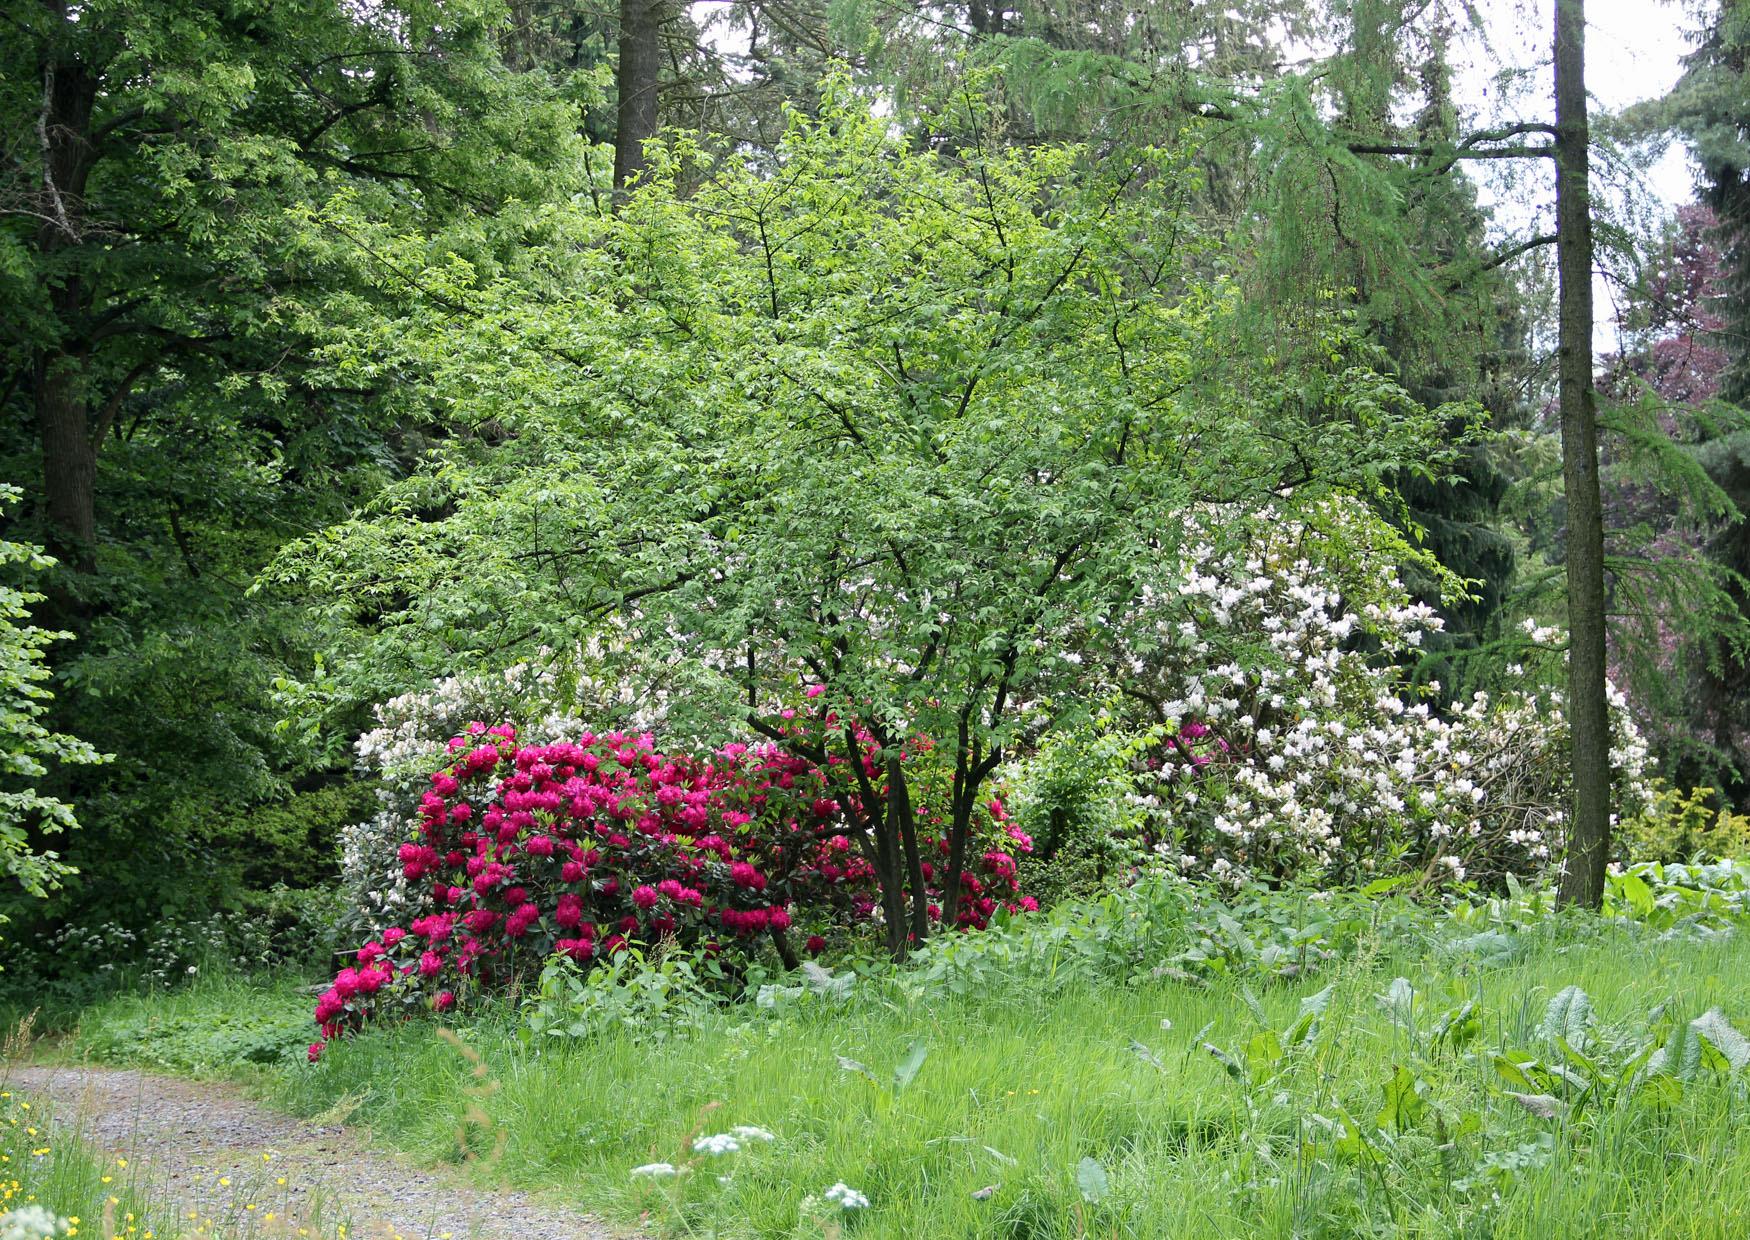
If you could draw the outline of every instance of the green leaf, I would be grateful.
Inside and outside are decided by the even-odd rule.
[[[1562,1038],[1577,1046],[1583,1044],[1593,1016],[1592,1002],[1586,992],[1577,986],[1569,985],[1550,1000],[1539,1028],[1539,1036],[1550,1041]]]
[[[1284,1056],[1283,1046],[1274,1030],[1265,1029],[1253,1035],[1246,1044],[1246,1058],[1252,1080],[1264,1080],[1274,1073]]]
[[[1656,905],[1654,894],[1646,882],[1636,874],[1631,873],[1612,877],[1612,884],[1622,896],[1636,917],[1646,918],[1654,912]]]
[[[894,1087],[896,1093],[905,1090],[916,1077],[927,1057],[928,1051],[924,1042],[920,1040],[913,1043],[907,1054],[894,1069]]]
[[[1494,1067],[1499,1075],[1510,1084],[1526,1092],[1533,1093],[1538,1092],[1539,1086],[1525,1071],[1525,1067],[1535,1063],[1528,1058],[1522,1061],[1518,1061],[1506,1055],[1496,1055],[1493,1060]]]
[[[1084,1157],[1078,1165],[1076,1177],[1077,1186],[1084,1201],[1096,1204],[1108,1195],[1110,1186],[1107,1172],[1097,1160],[1091,1157]]]
[[[1203,1049],[1218,1061],[1232,1078],[1243,1081],[1247,1079],[1245,1066],[1233,1055],[1211,1043],[1203,1042]]]
[[[1379,1127],[1401,1132],[1409,1130],[1426,1111],[1428,1104],[1418,1091],[1419,1080],[1400,1065],[1394,1067],[1392,1076],[1382,1085],[1384,1100],[1376,1121]]]
[[[842,1070],[860,1075],[871,1084],[879,1087],[880,1083],[878,1079],[868,1067],[860,1061],[842,1055],[836,1057],[838,1065]]]
[[[1511,1098],[1532,1115],[1542,1119],[1559,1119],[1566,1113],[1567,1104],[1557,1097],[1547,1094],[1532,1094],[1507,1091],[1507,1096]]]
[[[1159,1071],[1165,1071],[1165,1064],[1153,1050],[1145,1044],[1133,1038],[1129,1043],[1129,1049],[1139,1058]]]
[[[1401,976],[1393,979],[1386,991],[1376,996],[1379,1002],[1397,1023],[1407,1025],[1412,1015],[1418,996],[1413,986],[1408,979]]]
[[[1635,1098],[1637,1102],[1657,1108],[1673,1107],[1683,1099],[1684,1085],[1675,1077],[1665,1072],[1655,1072],[1642,1077],[1635,1090]]]
[[[1713,1008],[1689,1022],[1678,1074],[1689,1079],[1702,1067],[1714,1072],[1727,1075],[1740,1071],[1750,1063],[1750,1040],[1733,1027],[1718,1008]]]

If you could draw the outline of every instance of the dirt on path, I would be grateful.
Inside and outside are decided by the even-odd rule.
[[[260,1107],[231,1084],[190,1081],[131,1070],[0,1064],[0,1088],[43,1099],[52,1106],[55,1125],[75,1126],[98,1153],[127,1160],[129,1177],[143,1176],[154,1198],[171,1202],[184,1220],[191,1210],[222,1228],[296,1236],[298,1226],[310,1223],[310,1235],[334,1235],[336,1225],[345,1222],[350,1240],[621,1240],[630,1235],[586,1214],[554,1206],[517,1192],[475,1189],[442,1172],[427,1171],[368,1147],[358,1134],[341,1125],[304,1122]],[[270,1212],[276,1225],[262,1226]]]

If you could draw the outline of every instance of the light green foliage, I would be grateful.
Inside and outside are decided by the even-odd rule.
[[[96,763],[105,760],[90,744],[52,729],[45,720],[52,697],[45,651],[52,642],[72,635],[48,630],[31,623],[31,608],[44,597],[21,587],[11,579],[19,568],[42,572],[53,563],[38,547],[0,539],[0,593],[0,878],[17,882],[29,896],[43,897],[72,871],[57,851],[40,846],[41,839],[77,828],[73,806],[39,789],[53,763]],[[16,487],[0,483],[0,511],[17,502],[20,492]]]
[[[852,699],[879,735],[930,734],[968,798],[1027,726],[1016,706],[1051,694],[1072,720],[1077,686],[1122,637],[1140,579],[1178,543],[1191,504],[1277,502],[1317,523],[1316,501],[1335,492],[1376,494],[1392,470],[1424,458],[1434,420],[1371,369],[1339,314],[1317,318],[1318,364],[1232,366],[1233,288],[1195,271],[1211,254],[1184,202],[1194,178],[1182,149],[1127,148],[1090,173],[1082,148],[968,149],[951,159],[898,141],[841,80],[831,82],[815,119],[797,112],[772,164],[709,163],[684,139],[654,152],[652,180],[615,216],[585,198],[544,218],[551,242],[530,254],[528,270],[495,278],[453,258],[425,265],[420,282],[443,291],[409,317],[336,342],[333,355],[415,366],[470,429],[361,518],[300,544],[273,572],[316,593],[335,626],[370,626],[335,654],[338,673],[365,678],[391,658],[429,667],[473,654],[496,661],[578,641],[612,615],[622,642],[620,674],[661,680],[683,661],[692,679],[674,705],[724,731],[822,681],[821,711]]]
[[[1699,787],[1686,790],[1660,785],[1650,810],[1621,823],[1621,852],[1631,860],[1669,862],[1731,858],[1750,856],[1750,816],[1718,805],[1718,795],[1713,788]]]
[[[294,1063],[304,1059],[310,1039],[309,1021],[302,1014],[284,1009],[263,1011],[246,1006],[228,1011],[201,1010],[184,1016],[162,1014],[144,1003],[131,1010],[119,1005],[112,1018],[79,1042],[82,1052],[99,1061],[137,1064],[159,1069],[198,1074],[235,1073],[239,1067]]]
[[[1048,907],[1066,898],[1089,898],[1124,878],[1145,858],[1138,836],[1144,817],[1132,764],[1144,755],[1164,728],[1126,732],[1103,712],[1084,726],[1045,738],[1036,751],[1014,767],[1002,782],[1007,807],[1015,822],[1032,839],[1032,853],[1017,853],[1020,889]]]
[[[531,1039],[583,1039],[609,1033],[660,1042],[696,1027],[721,1004],[725,973],[714,955],[660,949],[648,955],[636,948],[615,954],[606,964],[585,971],[565,956],[554,956],[541,972],[538,992],[526,999],[522,1016]]]

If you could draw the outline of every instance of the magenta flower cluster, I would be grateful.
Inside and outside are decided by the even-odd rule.
[[[705,758],[658,752],[650,735],[584,733],[574,742],[520,746],[514,727],[477,724],[450,742],[450,762],[433,774],[420,806],[417,838],[399,845],[400,868],[419,898],[407,925],[384,928],[336,976],[314,1009],[325,1040],[355,1027],[371,1016],[421,1006],[446,1012],[464,995],[502,990],[558,952],[584,964],[666,939],[711,953],[752,951],[763,942],[783,943],[798,920],[807,927],[806,952],[825,950],[825,931],[850,929],[877,918],[882,904],[875,869],[853,838],[857,804],[841,762],[819,767],[778,746],[731,744]],[[1038,907],[1017,892],[1015,860],[999,843],[1025,851],[1028,843],[994,799],[986,808],[986,845],[970,852],[956,921],[965,929],[982,929],[1000,906],[1018,911]],[[938,863],[923,866],[939,917]],[[947,841],[927,837],[933,855],[946,856]],[[872,753],[864,762],[867,776],[880,771]]]

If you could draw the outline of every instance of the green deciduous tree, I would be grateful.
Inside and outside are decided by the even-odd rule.
[[[353,4],[332,0],[214,3],[113,0],[12,5],[0,25],[0,111],[7,154],[0,172],[0,474],[29,484],[11,527],[56,552],[39,621],[80,635],[55,651],[54,724],[119,755],[101,771],[52,774],[53,793],[79,804],[84,828],[67,849],[82,871],[56,899],[96,902],[117,916],[226,901],[225,881],[176,882],[176,874],[227,871],[218,854],[249,850],[247,808],[329,776],[307,751],[275,733],[274,678],[308,664],[313,636],[285,600],[246,595],[251,579],[283,539],[343,516],[405,465],[431,427],[417,392],[324,369],[316,352],[326,330],[401,294],[360,279],[357,247],[317,221],[322,204],[343,195],[365,215],[483,262],[503,261],[515,244],[505,211],[568,191],[581,160],[575,103],[542,75],[506,73],[498,55],[503,10],[492,2]],[[135,866],[165,877],[158,890],[137,883]]]
[[[1179,149],[1125,148],[1092,174],[1079,147],[976,148],[952,158],[913,149],[834,79],[815,119],[797,113],[771,167],[731,158],[689,171],[700,150],[683,139],[656,149],[646,185],[612,214],[583,203],[560,217],[535,271],[487,282],[450,267],[442,300],[355,343],[367,355],[395,340],[474,430],[365,518],[306,542],[278,570],[335,602],[331,614],[446,658],[513,657],[580,639],[600,617],[615,623],[629,670],[686,659],[703,671],[669,713],[762,733],[841,769],[865,816],[862,837],[892,893],[910,887],[913,905],[887,911],[894,949],[928,933],[912,814],[922,796],[896,758],[927,744],[949,778],[929,795],[946,828],[950,873],[962,864],[972,814],[988,776],[1021,739],[1072,717],[1093,683],[1121,667],[1146,585],[1166,586],[1189,511],[1201,505],[1274,505],[1318,522],[1318,500],[1337,492],[1375,494],[1432,442],[1434,419],[1368,366],[1336,306],[1305,326],[1323,342],[1318,366],[1261,357],[1236,365],[1232,286],[1192,275],[1206,244],[1187,208],[1188,158]],[[881,761],[865,782],[856,728],[869,732]]]
[[[0,583],[0,877],[16,881],[27,895],[41,898],[71,872],[57,851],[36,846],[36,841],[77,828],[73,807],[39,789],[51,763],[94,763],[104,760],[93,746],[52,729],[44,721],[51,695],[44,651],[49,644],[70,634],[50,631],[29,623],[30,608],[43,597],[6,580]],[[19,567],[40,571],[51,565],[38,547],[0,539],[0,567],[9,575]],[[19,490],[0,484],[0,511],[18,501]]]

